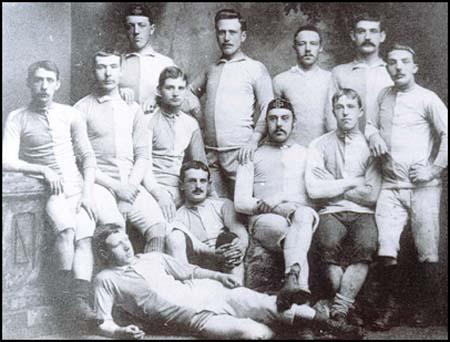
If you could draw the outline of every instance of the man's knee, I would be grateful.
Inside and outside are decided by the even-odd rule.
[[[59,232],[58,231],[57,240],[60,242],[73,243],[74,241],[75,236],[75,232],[74,228],[70,227],[71,228],[67,228]]]
[[[78,251],[84,251],[88,252],[92,250],[92,237],[87,237],[76,241],[75,246]]]
[[[176,229],[171,232],[171,233],[167,235],[166,240],[166,244],[169,250],[175,250],[186,249],[186,239],[185,234],[181,231]]]
[[[312,209],[300,206],[301,207],[298,207],[294,213],[293,217],[293,221],[299,222],[303,225],[307,225],[311,226],[313,225],[315,221],[315,217],[312,211]]]

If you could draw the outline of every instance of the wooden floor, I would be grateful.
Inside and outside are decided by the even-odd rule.
[[[444,326],[440,326],[424,328],[414,328],[401,326],[392,329],[386,332],[369,332],[365,339],[366,340],[448,340],[448,327]],[[74,333],[69,333],[66,335],[63,334],[59,335],[43,336],[37,339],[62,340],[68,339],[89,340],[101,340],[110,339],[96,335],[78,335]],[[151,335],[148,335],[143,339],[148,340],[193,340],[197,338],[186,336]]]

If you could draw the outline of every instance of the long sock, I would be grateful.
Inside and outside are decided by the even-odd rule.
[[[150,241],[146,243],[145,248],[145,253],[153,252],[155,251],[160,252],[164,252],[165,244],[165,237],[155,237],[151,239],[150,240]]]
[[[348,312],[350,308],[352,308],[355,301],[354,299],[345,296],[339,293],[337,293],[334,299],[333,304],[331,310],[331,314],[332,316],[338,313],[341,313],[347,315]]]

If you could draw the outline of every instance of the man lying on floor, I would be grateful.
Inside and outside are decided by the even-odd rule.
[[[136,256],[127,235],[111,225],[101,227],[95,237],[95,249],[100,260],[107,267],[97,275],[94,283],[95,289],[95,305],[100,333],[109,337],[132,338],[139,339],[144,337],[145,333],[135,325],[119,326],[114,322],[112,315],[113,305],[117,305],[138,319],[153,323],[157,322],[171,331],[179,331],[208,338],[247,339],[270,339],[274,334],[270,326],[277,322],[295,326],[304,325],[306,321],[327,329],[340,336],[354,335],[358,333],[352,326],[334,326],[327,313],[315,310],[309,306],[293,304],[289,309],[283,312],[277,312],[276,297],[262,294],[241,286],[235,276],[200,268],[190,264],[181,262],[168,255],[157,252],[153,252]]]

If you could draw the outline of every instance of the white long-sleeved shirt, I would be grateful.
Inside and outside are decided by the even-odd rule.
[[[382,159],[383,181],[383,188],[414,188],[418,186],[431,186],[440,184],[440,179],[434,179],[427,183],[417,184],[412,183],[409,176],[409,172],[412,165],[418,164],[426,166],[433,164],[445,168],[448,164],[448,110],[445,105],[434,92],[415,84],[412,88],[405,92],[399,91],[394,87],[385,88],[380,94],[378,100],[378,110],[375,116],[370,118],[365,133],[367,138],[378,131],[388,146],[388,155]]]

